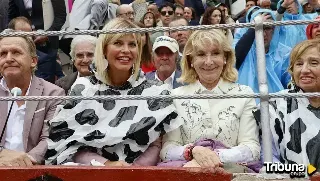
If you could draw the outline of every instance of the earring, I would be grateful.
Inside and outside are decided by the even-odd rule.
[[[104,59],[104,70],[107,70],[108,66],[108,61],[105,57]]]
[[[191,64],[191,67],[193,67],[193,64]]]
[[[226,61],[224,61],[224,64],[226,64]]]
[[[131,74],[133,75],[135,72],[135,64],[133,64],[132,70]]]

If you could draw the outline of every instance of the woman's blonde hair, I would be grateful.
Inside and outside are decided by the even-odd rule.
[[[105,70],[106,66],[105,48],[108,44],[112,44],[113,43],[120,38],[129,34],[123,33],[118,33],[114,34],[100,34],[96,45],[94,62],[97,68],[97,72],[100,78],[104,79],[100,81],[110,85],[111,83],[110,78],[106,69]],[[138,26],[128,20],[121,18],[115,18],[109,22],[104,26],[103,30],[118,29],[122,29],[139,28]],[[134,63],[133,70],[133,75],[135,79],[138,77],[139,70],[140,66],[141,56],[142,47],[141,42],[141,35],[138,33],[133,33],[132,35],[134,36],[137,42],[138,46],[138,54],[137,58]]]
[[[290,57],[290,64],[288,70],[292,78],[293,83],[295,83],[295,81],[293,75],[293,71],[294,65],[309,48],[317,47],[317,48],[320,52],[320,40],[316,39],[312,39],[314,40],[306,40],[298,44],[292,49]]]
[[[226,59],[226,63],[223,69],[221,76],[223,79],[234,83],[237,79],[238,74],[236,69],[234,68],[235,62],[235,53],[226,37],[221,30],[211,29],[213,30],[205,30],[207,31],[200,30],[194,31],[190,36],[185,46],[182,58],[181,63],[182,74],[179,81],[183,82],[188,84],[193,83],[198,80],[198,76],[195,70],[191,65],[195,54],[198,49],[205,49],[205,47],[211,47],[216,44],[224,53]]]

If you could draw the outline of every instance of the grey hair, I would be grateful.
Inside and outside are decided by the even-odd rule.
[[[96,45],[98,39],[96,37],[89,35],[78,35],[72,40],[71,45],[70,54],[72,61],[74,60],[75,56],[75,48],[78,44],[82,43],[87,42],[95,46],[94,47],[95,49]]]

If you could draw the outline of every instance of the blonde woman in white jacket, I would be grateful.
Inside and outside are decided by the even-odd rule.
[[[260,148],[258,137],[258,128],[252,113],[256,106],[254,98],[228,99],[178,99],[174,101],[179,117],[185,122],[180,128],[163,136],[163,146],[160,156],[163,161],[167,161],[184,160],[189,161],[183,166],[202,167],[218,167],[225,163],[237,163],[250,162],[259,160]],[[237,72],[234,67],[235,61],[235,56],[233,51],[224,34],[219,30],[210,30],[206,31],[196,31],[191,34],[183,52],[182,63],[182,73],[180,81],[189,84],[173,90],[172,95],[211,94],[249,94],[253,92],[250,87],[235,83],[237,76]],[[213,150],[200,146],[195,146],[194,143],[203,139],[207,139],[219,141],[229,149],[217,149]]]

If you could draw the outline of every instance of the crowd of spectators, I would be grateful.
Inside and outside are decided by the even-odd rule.
[[[146,166],[173,167],[221,167],[233,173],[258,172],[262,169],[264,159],[262,150],[259,99],[250,98],[230,99],[188,99],[114,100],[22,101],[0,102],[0,131],[4,133],[0,140],[0,166],[63,165]],[[237,29],[186,30],[163,32],[100,34],[85,35],[0,37],[0,96],[12,96],[10,92],[14,87],[20,88],[23,96],[56,96],[143,95],[148,96],[167,95],[220,94],[246,94],[259,93],[257,65],[259,61],[256,54],[255,33],[254,28],[235,28]],[[40,1],[26,0],[0,0],[0,32],[21,31],[99,30],[210,25],[254,22],[255,18],[259,16],[266,22],[319,19],[320,5],[316,0],[305,1],[283,0],[276,2],[269,0],[247,0],[243,13],[237,17],[232,16],[229,5],[212,0],[51,0],[50,8]],[[263,31],[269,93],[305,93],[320,92],[320,28],[318,23],[317,24],[265,27]],[[278,98],[269,100],[270,118],[274,161],[285,163],[311,164],[320,171],[319,157],[320,139],[320,97],[308,98]],[[67,74],[62,71],[60,56],[61,51],[68,55],[74,68],[74,73]],[[53,15],[45,14],[51,10]]]

